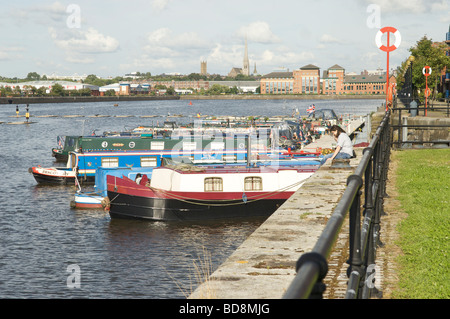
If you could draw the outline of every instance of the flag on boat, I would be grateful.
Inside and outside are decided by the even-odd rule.
[[[309,114],[314,112],[315,110],[315,105],[314,104],[312,105],[308,108],[307,109],[307,113]]]

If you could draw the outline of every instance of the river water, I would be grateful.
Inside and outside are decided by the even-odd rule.
[[[119,131],[143,125],[150,125],[170,119],[180,122],[192,122],[198,112],[205,115],[264,116],[289,115],[296,109],[302,114],[306,114],[306,108],[314,102],[316,109],[333,108],[338,115],[346,113],[364,115],[376,110],[383,100],[199,100],[193,100],[193,106],[184,100],[171,101],[147,101],[121,102],[117,107],[111,102],[84,103],[33,104],[29,106],[31,124],[11,124],[17,122],[24,121],[25,105],[19,105],[20,117],[16,118],[16,105],[0,105],[0,171],[4,173],[0,187],[0,298],[185,298],[198,286],[202,272],[215,270],[265,219],[193,223],[175,223],[117,220],[111,220],[108,214],[101,210],[74,210],[69,204],[75,192],[75,186],[38,186],[27,168],[39,165],[46,167],[65,165],[54,161],[50,149],[56,146],[56,135],[80,135],[93,131]],[[184,115],[177,118],[167,118],[169,114]]]

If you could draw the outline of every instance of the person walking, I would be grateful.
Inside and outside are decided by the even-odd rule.
[[[341,127],[337,125],[332,125],[330,131],[333,135],[337,143],[336,150],[332,153],[324,156],[320,163],[321,167],[327,160],[331,158],[331,160],[338,159],[349,159],[353,157],[353,145],[349,137]]]

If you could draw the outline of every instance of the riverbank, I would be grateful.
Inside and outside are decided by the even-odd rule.
[[[124,101],[144,101],[167,100],[344,100],[348,99],[355,100],[359,99],[363,100],[368,99],[378,99],[383,100],[384,96],[364,95],[267,95],[245,94],[240,94],[236,95],[199,95],[153,96],[95,96],[51,97],[0,97],[0,104],[33,104],[56,103],[79,103],[102,102],[111,102],[118,103]]]
[[[56,103],[80,103],[103,102],[112,102],[117,103],[125,101],[149,101],[156,100],[154,101],[165,100],[178,100],[181,98],[178,96],[85,96],[75,96],[71,97],[70,96],[66,97],[0,97],[0,104],[33,104]]]
[[[247,238],[227,260],[193,291],[188,298],[192,299],[279,299],[283,296],[296,274],[296,262],[301,254],[312,250],[322,232],[336,205],[344,193],[348,177],[361,162],[363,147],[355,147],[356,157],[351,159],[348,167],[333,167],[330,160],[321,167],[305,182],[301,188],[284,203],[253,233]],[[336,280],[344,266],[348,251],[348,245],[341,247],[337,247],[338,253],[332,256],[333,261],[325,281],[328,286],[325,299],[343,298],[345,291],[342,287],[342,280]],[[305,150],[314,150],[319,147],[324,148],[330,147],[335,139],[327,133],[307,146]],[[348,238],[343,232],[343,241],[347,242]]]
[[[354,100],[359,99],[378,99],[383,100],[386,98],[384,96],[376,95],[312,95],[308,94],[300,95],[296,95],[292,94],[288,95],[252,94],[238,94],[236,95],[181,95],[179,99],[184,100],[234,100],[232,99],[241,100],[343,100],[350,99]]]

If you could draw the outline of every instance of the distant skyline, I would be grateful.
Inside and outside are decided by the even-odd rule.
[[[2,32],[2,40],[0,44],[0,76],[24,78],[29,73],[68,75],[76,74],[94,74],[101,77],[119,76],[132,72],[149,72],[153,75],[164,73],[200,73],[200,61],[207,61],[207,71],[211,74],[227,75],[232,67],[243,67],[245,36],[248,41],[248,53],[251,73],[255,64],[259,74],[263,75],[283,67],[291,71],[312,63],[323,71],[337,63],[349,72],[386,68],[386,54],[378,49],[375,43],[375,36],[380,27],[391,26],[397,28],[403,37],[400,48],[390,54],[390,67],[395,68],[409,56],[409,49],[425,35],[435,41],[444,41],[450,22],[450,0],[317,0],[313,1],[295,0],[286,0],[282,2],[246,0],[242,1],[189,0],[73,1],[41,1],[22,0],[3,4],[0,25]]]

